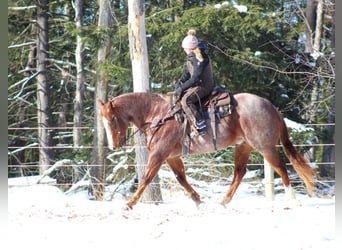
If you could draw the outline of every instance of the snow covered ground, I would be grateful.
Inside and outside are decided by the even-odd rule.
[[[121,210],[126,201],[122,198],[117,198],[112,201],[92,201],[88,199],[87,193],[83,191],[67,196],[56,187],[47,185],[38,185],[19,187],[8,187],[8,232],[10,249],[32,249],[36,250],[45,249],[139,249],[198,249],[271,250],[323,250],[336,249],[335,228],[335,198],[311,198],[304,195],[297,194],[298,202],[288,201],[282,193],[277,194],[272,202],[266,200],[263,195],[257,194],[250,183],[241,183],[233,200],[225,209],[218,204],[228,187],[210,186],[206,192],[212,194],[204,198],[205,204],[198,210],[195,205],[182,191],[170,194],[169,190],[163,190],[164,203],[159,205],[139,203],[130,211]]]

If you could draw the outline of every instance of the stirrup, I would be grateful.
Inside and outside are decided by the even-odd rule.
[[[206,124],[204,120],[202,120],[200,121],[195,123],[195,127],[197,130],[201,130],[205,128],[206,126]]]
[[[206,134],[207,133],[205,128],[201,129],[197,129],[199,135],[202,136]]]

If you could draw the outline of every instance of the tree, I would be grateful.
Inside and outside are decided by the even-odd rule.
[[[48,60],[49,45],[48,28],[48,12],[49,0],[42,0],[37,2],[37,68],[38,74],[37,81],[37,100],[38,134],[38,140],[40,148],[39,153],[39,164],[41,171],[45,171],[49,167],[51,163],[52,152],[50,148],[51,144],[51,136],[49,131],[51,115],[50,112],[50,105],[49,94],[50,90],[49,77],[48,78],[49,71],[47,66]]]
[[[145,25],[144,1],[140,0],[128,0],[128,9],[129,13],[128,18],[128,28],[130,51],[132,67],[133,77],[134,92],[150,92],[149,73],[148,58],[146,38]],[[143,176],[145,172],[148,161],[148,153],[143,133],[139,132],[135,134],[136,170],[139,181],[143,181]],[[158,174],[152,181],[150,185],[146,188],[141,198],[141,201],[153,201],[158,202],[162,201],[161,191],[159,184]]]
[[[144,5],[147,37],[149,74],[144,75],[150,78],[152,92],[163,93],[174,89],[173,84],[182,72],[184,65],[184,56],[180,44],[189,28],[196,28],[199,39],[207,43],[214,69],[214,79],[217,84],[224,85],[232,92],[252,92],[269,99],[286,118],[302,123],[311,122],[334,124],[335,116],[334,28],[334,1],[323,1],[323,16],[321,34],[316,37],[317,19],[312,19],[311,39],[306,40],[306,11],[312,8],[306,5],[315,1],[269,1],[241,0],[238,4],[247,6],[247,12],[239,12],[234,5],[212,0],[204,1],[179,0],[174,1],[149,1]],[[75,54],[78,34],[82,36],[84,44],[83,56],[84,88],[82,127],[97,127],[93,116],[97,109],[94,105],[96,74],[106,73],[108,82],[108,95],[113,96],[133,91],[132,66],[130,55],[127,23],[128,19],[128,1],[110,1],[114,6],[110,13],[116,17],[110,29],[98,25],[99,11],[98,0],[83,1],[83,28],[77,28],[73,19],[77,11],[69,7],[74,1],[49,1],[48,31],[49,47],[47,62],[49,91],[50,125],[65,127],[74,122],[78,114],[75,100],[76,86],[79,79],[78,60]],[[9,175],[13,176],[17,174],[34,175],[38,172],[37,163],[39,159],[37,120],[37,76],[42,72],[37,70],[37,10],[36,1],[28,0],[8,0],[8,115]],[[52,135],[51,145],[68,146],[54,151],[54,159],[73,159],[80,164],[92,165],[92,157],[88,150],[93,146],[94,133],[92,129],[82,130],[82,144],[87,146],[71,151],[69,147],[77,144],[78,139],[73,140],[72,130],[67,129],[49,130]],[[323,129],[319,126],[315,126],[319,143],[334,144],[334,126],[330,125]],[[314,157],[317,162],[325,161],[334,162],[334,146],[317,147]],[[110,56],[99,64],[97,56],[99,47],[104,45],[106,37],[110,37],[111,45]],[[310,40],[312,49],[314,44],[320,45],[317,61],[309,55],[305,44]],[[230,153],[216,152],[215,156],[224,155],[225,161],[229,161]],[[325,170],[327,175],[333,174],[334,164]],[[317,16],[318,0],[313,9],[313,17]],[[135,157],[132,153],[129,158],[130,165]],[[311,95],[316,83],[317,94]],[[252,163],[259,162],[256,156]],[[299,144],[306,143],[304,138]],[[320,43],[315,42],[321,36]],[[324,173],[323,167],[319,173]]]
[[[328,84],[327,85],[332,87],[326,92],[328,92],[326,96],[331,96],[330,104],[322,106],[328,110],[326,118],[323,120],[328,124],[324,128],[324,133],[323,144],[330,144],[335,145],[335,126],[332,124],[335,124],[335,77],[327,80]],[[328,177],[335,178],[335,166],[329,163],[335,163],[335,146],[324,146],[322,156],[322,162],[327,163],[320,166],[320,177]],[[331,51],[335,52],[335,1],[332,1],[330,5],[327,4],[324,11],[325,15],[331,15]],[[328,58],[327,63],[330,69],[333,69],[333,74],[335,75],[334,71],[335,59],[334,53],[330,53],[332,54],[332,59]]]
[[[73,139],[74,147],[77,148],[81,145],[81,131],[80,127],[82,126],[82,112],[83,108],[84,88],[84,66],[83,57],[84,43],[82,40],[81,32],[83,17],[83,0],[76,0],[74,8],[75,10],[75,18],[76,28],[78,31],[77,36],[75,56],[76,66],[77,69],[76,74],[76,86],[74,106],[74,120],[73,127],[74,125],[73,135]]]
[[[103,68],[103,66],[106,62],[110,55],[111,46],[109,32],[111,26],[112,20],[110,4],[110,1],[106,0],[99,0],[99,17],[98,24],[99,28],[103,29],[104,33],[101,47],[98,50],[98,76],[95,88],[95,99],[107,100],[108,80],[108,76],[107,72]],[[93,194],[97,200],[102,200],[104,197],[105,164],[105,132],[100,116],[99,112],[99,108],[97,103],[95,100],[94,104],[94,109],[95,117],[94,115],[95,125],[94,142],[93,157],[93,161],[94,165],[91,171],[91,175],[93,178]]]
[[[324,15],[332,15],[332,22],[331,26],[332,34],[335,32],[334,25],[334,17],[335,15],[334,6],[330,12],[327,4],[324,8],[324,0],[308,0],[306,8],[306,20],[305,32],[306,36],[305,51],[309,56],[314,58],[316,66],[315,69],[318,75],[312,81],[311,96],[306,115],[308,122],[313,123],[319,122],[320,118],[317,114],[317,110],[320,110],[320,107],[329,107],[325,117],[324,122],[329,124],[323,129],[323,141],[327,144],[334,143],[334,127],[330,125],[335,122],[335,83],[334,78],[327,78],[323,77],[329,72],[326,68],[334,69],[334,62],[324,51],[325,44],[323,42],[323,29]],[[334,149],[330,146],[324,146],[323,149],[322,159],[326,162],[334,162]],[[320,175],[325,177],[328,176],[334,177],[334,171],[330,164],[325,164],[320,166]],[[315,156],[317,151],[315,147],[311,149],[313,157]],[[323,101],[327,96],[331,98],[327,104]],[[334,44],[332,41],[330,50],[333,51],[335,50]],[[330,39],[334,39],[333,35]],[[334,74],[333,70],[330,74]]]

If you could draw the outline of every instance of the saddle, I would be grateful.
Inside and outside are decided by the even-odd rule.
[[[222,118],[231,114],[233,110],[234,107],[233,96],[225,87],[219,86],[215,86],[212,91],[210,95],[205,98],[201,101],[202,112],[208,111],[209,113],[214,112],[218,118]]]
[[[236,105],[235,101],[232,94],[224,87],[220,86],[215,86],[212,91],[207,97],[203,98],[197,106],[204,119],[210,119],[213,136],[213,143],[216,151],[216,141],[217,137],[216,128],[216,124],[224,117],[231,115]],[[173,98],[171,98],[171,104],[173,108],[173,115],[178,122],[182,123],[186,123],[186,134],[189,135],[185,137],[183,144],[183,154],[186,154],[188,151],[191,137],[198,136],[198,132],[196,128],[192,127],[188,121],[193,117],[186,117],[181,106],[180,102],[173,103]]]
[[[231,114],[235,106],[235,102],[233,96],[225,87],[219,86],[215,86],[210,94],[206,97],[202,99],[200,104],[196,105],[198,109],[205,119],[211,119],[209,114],[215,114],[216,117],[220,119]],[[177,121],[183,123],[185,119],[191,119],[191,117],[186,118],[184,113],[180,102],[174,103],[173,97],[170,101],[173,108],[173,113]]]

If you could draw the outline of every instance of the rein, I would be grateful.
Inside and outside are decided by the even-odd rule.
[[[169,120],[174,119],[174,115],[178,110],[175,111],[169,115],[161,119],[150,122],[145,123],[143,126],[135,131],[127,137],[127,136],[122,140],[121,141],[120,134],[120,126],[118,120],[118,118],[113,113],[112,118],[115,123],[115,125],[118,131],[117,134],[118,134],[120,139],[119,146],[120,147],[121,147],[126,144],[126,142],[139,132],[139,131],[144,133],[145,132],[149,129],[157,128],[157,130],[153,133],[157,132],[158,128],[165,124],[166,121]],[[173,107],[168,110],[167,114],[171,112],[170,111],[175,107]]]

